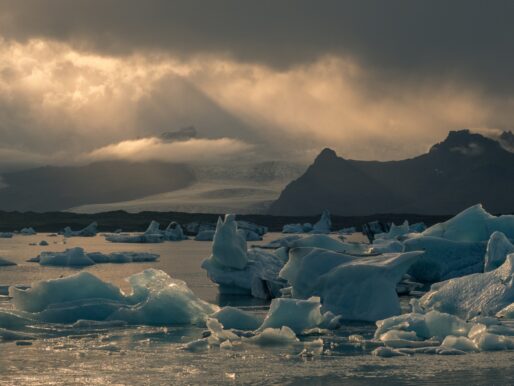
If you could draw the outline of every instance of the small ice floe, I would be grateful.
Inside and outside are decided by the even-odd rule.
[[[17,264],[3,257],[0,257],[0,267],[10,266],[17,265]]]
[[[61,234],[65,237],[93,237],[97,235],[98,231],[98,225],[95,221],[90,224],[82,229],[77,231],[73,231],[70,227],[66,227],[60,234]]]
[[[80,267],[88,266],[100,263],[122,263],[145,262],[151,262],[156,261],[159,257],[159,255],[150,253],[140,252],[115,252],[108,254],[97,252],[86,253],[83,248],[76,247],[74,248],[68,249],[63,252],[42,252],[37,257],[27,260],[30,262],[37,262],[41,265],[48,266],[57,266]]]
[[[130,234],[113,234],[106,236],[106,240],[115,243],[158,243],[166,241],[180,241],[188,239],[184,234],[182,227],[177,222],[172,222],[163,230],[160,229],[160,224],[153,220],[143,234],[138,234],[134,235]]]
[[[20,235],[28,236],[32,235],[36,235],[38,233],[34,230],[35,229],[31,227],[28,227],[21,229],[19,232]]]

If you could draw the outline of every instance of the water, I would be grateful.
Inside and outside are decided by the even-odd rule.
[[[0,343],[0,385],[38,385],[42,384],[63,385],[75,384],[122,385],[206,385],[229,384],[285,385],[365,385],[369,384],[396,385],[459,385],[514,385],[513,352],[484,353],[461,356],[445,356],[417,355],[412,357],[378,358],[348,343],[346,338],[353,333],[371,337],[374,331],[374,325],[363,323],[347,323],[344,327],[332,334],[323,337],[326,349],[331,349],[332,354],[319,357],[305,358],[297,356],[298,348],[265,349],[247,345],[231,350],[214,349],[203,353],[191,353],[181,349],[182,344],[200,337],[204,329],[196,327],[129,327],[72,329],[64,325],[38,326],[45,338],[34,341],[28,346],[19,346],[14,342]],[[263,301],[242,297],[219,297],[216,286],[210,282],[200,267],[201,260],[210,254],[210,242],[185,241],[176,243],[148,244],[114,244],[105,242],[103,237],[69,239],[63,245],[63,237],[33,236],[16,236],[12,239],[0,239],[0,255],[18,263],[18,266],[0,268],[0,285],[20,284],[72,274],[78,270],[67,268],[44,267],[24,261],[44,250],[57,251],[80,245],[89,252],[143,251],[161,254],[160,261],[153,263],[95,265],[84,269],[127,290],[125,277],[150,267],[162,269],[173,277],[185,280],[193,291],[205,300],[222,305],[231,304],[265,314],[267,305]],[[46,247],[28,245],[43,239],[51,244]],[[9,308],[11,304],[5,299],[0,302],[0,307]],[[264,241],[274,239],[278,234],[269,234]],[[303,340],[311,340],[318,337],[310,337]]]

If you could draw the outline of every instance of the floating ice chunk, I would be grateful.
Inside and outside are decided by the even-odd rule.
[[[480,351],[490,351],[509,350],[514,349],[514,337],[507,336],[494,334],[487,332],[483,332],[476,335],[473,339],[473,341],[476,345]]]
[[[265,226],[255,224],[247,221],[239,220],[237,222],[238,229],[241,229],[257,235],[262,236],[268,232],[268,228]],[[249,238],[248,241],[250,241]]]
[[[106,283],[90,273],[86,272],[81,272],[77,274],[63,278],[40,281],[32,284],[31,288],[25,289],[21,289],[14,287],[9,287],[9,294],[12,298],[11,302],[13,303],[17,310],[25,311],[33,313],[43,311],[52,304],[56,304],[87,299],[104,299],[122,303],[125,303],[125,298],[119,288],[109,283]]]
[[[179,224],[175,222],[171,222],[168,226],[163,233],[164,234],[164,238],[169,241],[179,241],[186,240],[188,236],[185,236],[182,228]]]
[[[258,330],[263,330],[269,328],[278,328],[284,326],[291,328],[297,335],[305,330],[319,326],[325,320],[320,312],[321,306],[319,297],[312,297],[307,300],[303,300],[283,298],[272,299],[269,311],[264,321]]]
[[[499,268],[489,272],[475,274],[453,279],[432,285],[431,290],[420,299],[419,304],[424,310],[436,310],[459,316],[460,318],[469,319],[477,315],[486,316],[492,316],[513,302],[514,302],[514,287],[512,284],[514,281],[514,254],[510,254]]]
[[[298,223],[294,224],[288,224],[284,225],[282,229],[282,233],[287,233],[285,234],[292,233],[303,233],[304,231],[302,224]]]
[[[398,356],[404,356],[408,355],[400,351],[389,347],[385,347],[381,346],[383,347],[378,347],[374,350],[372,351],[372,355],[380,357],[388,358]]]
[[[183,349],[188,351],[195,352],[200,352],[205,351],[209,349],[209,339],[207,338],[201,338],[203,339],[198,339],[190,342],[184,345]]]
[[[0,232],[0,238],[11,238],[13,237],[13,233],[11,232]]]
[[[503,264],[507,255],[514,252],[514,246],[506,236],[501,232],[495,231],[491,236],[488,242],[485,257],[485,261],[484,272],[492,271],[497,268]]]
[[[73,323],[80,319],[122,321],[132,324],[163,325],[182,324],[204,324],[209,315],[219,310],[219,308],[200,299],[187,287],[186,283],[180,280],[173,279],[162,271],[150,269],[127,278],[133,290],[130,295],[126,295],[117,287],[109,283],[104,282],[95,276],[87,272],[83,272],[64,278],[37,282],[33,284],[31,288],[24,290],[11,287],[9,292],[16,310],[30,313],[31,318],[42,322],[63,323]]]
[[[292,297],[307,298],[317,294],[320,287],[319,281],[321,276],[328,272],[339,265],[356,260],[356,257],[345,254],[339,253],[317,248],[294,248],[289,251],[289,260],[280,271],[279,276],[287,281],[292,287]]]
[[[327,235],[321,234],[317,234],[301,238],[297,240],[291,242],[289,246],[290,248],[311,247],[319,248],[337,252],[345,253],[354,254],[358,255],[366,253],[368,248],[365,244],[357,243],[346,243],[333,238]]]
[[[290,235],[273,240],[266,244],[261,245],[258,247],[262,248],[267,249],[286,248],[290,248],[293,242],[302,238],[302,236],[298,235]]]
[[[131,324],[162,325],[187,324],[201,324],[205,322],[208,315],[217,312],[219,308],[200,299],[190,290],[185,282],[169,277],[164,271],[149,269],[128,278],[134,294],[128,300],[138,302],[129,308],[122,307],[108,317],[112,320],[124,320]]]
[[[420,222],[413,224],[410,225],[410,233],[420,233],[426,230],[427,228],[425,224],[426,223]]]
[[[218,219],[217,226],[213,241],[212,254],[211,258],[214,263],[226,267],[238,269],[244,269],[248,262],[246,242],[244,235],[240,232],[238,230],[234,215],[226,215],[224,220]]]
[[[5,258],[1,257],[0,258],[0,267],[5,266],[12,266],[17,264]]]
[[[403,243],[395,239],[391,240],[385,239],[375,239],[369,251],[373,254],[377,253],[381,254],[382,253],[386,253],[403,252],[405,248]]]
[[[342,315],[344,319],[368,321],[373,321],[399,314],[401,310],[399,301],[396,291],[396,285],[414,262],[418,259],[422,252],[410,252],[401,254],[388,254],[373,258],[359,259],[340,265],[330,270],[319,279],[319,289],[315,295],[319,295],[322,299],[324,308],[338,314]]]
[[[328,209],[325,209],[322,213],[319,221],[313,225],[312,233],[325,233],[327,234],[331,232],[332,223],[331,220],[330,213]]]
[[[436,224],[421,233],[425,236],[429,236],[440,237],[456,241],[463,241],[472,242],[487,241],[495,231],[501,231],[509,238],[514,238],[514,215],[493,216],[484,210],[480,203],[467,209],[445,222]]]
[[[399,238],[409,233],[410,233],[410,228],[409,224],[407,220],[405,220],[403,224],[399,225],[395,225],[393,222],[388,232],[386,233],[375,234],[375,239],[392,240],[398,239]]]
[[[338,233],[344,235],[352,234],[356,232],[356,227],[352,227],[354,226],[350,227],[346,227],[339,230]]]
[[[98,228],[97,230],[98,224],[95,222],[93,222],[84,228],[78,231],[73,231],[70,227],[66,227],[63,231],[62,234],[66,237],[95,237],[98,232]]]
[[[212,315],[212,317],[217,319],[224,327],[229,329],[248,330],[256,330],[263,322],[263,318],[253,314],[244,311],[238,308],[227,306]]]
[[[42,240],[37,244],[40,246],[48,246],[49,244],[46,240]]]
[[[244,269],[237,269],[224,266],[218,263],[211,257],[204,260],[201,267],[206,270],[208,275],[211,280],[219,285],[220,293],[229,294],[243,294],[250,295],[254,297],[266,299],[276,297],[281,295],[281,290],[285,285],[285,281],[278,277],[278,273],[284,264],[284,260],[280,252],[271,253],[257,248],[253,248],[247,251],[247,257],[248,261]]]
[[[235,334],[229,330],[225,330],[223,325],[217,319],[211,318],[207,318],[206,325],[209,330],[211,334],[209,338],[209,343],[212,345],[218,345],[225,341],[235,341],[241,339]]]
[[[421,237],[412,238],[404,242],[405,251],[424,251],[424,254],[413,265],[408,273],[413,276],[415,280],[430,283],[437,282],[474,273],[483,272],[484,260],[484,256],[486,249],[486,244],[483,242],[463,242],[448,240],[440,237],[420,236]]]
[[[458,337],[450,335],[445,338],[441,344],[441,346],[447,348],[454,349],[466,352],[475,352],[479,351],[477,345],[473,341],[466,337],[460,336]]]
[[[151,262],[156,261],[160,256],[157,254],[142,252],[114,252],[109,254],[105,254],[98,252],[87,253],[87,256],[96,263],[126,263],[147,262]]]
[[[21,229],[19,232],[20,235],[24,235],[26,236],[31,235],[35,235],[38,233],[34,230],[35,229],[31,227],[28,227]]]
[[[501,310],[496,314],[496,317],[501,318],[510,319],[514,319],[514,301],[513,303],[507,306]]]
[[[266,346],[279,346],[295,344],[299,342],[299,340],[292,329],[286,326],[279,328],[267,328],[263,330],[254,336],[247,339],[247,341],[257,345]]]
[[[198,241],[212,241],[214,238],[215,230],[205,230],[198,232],[199,233],[195,236],[195,240]]]
[[[290,251],[290,258],[288,262],[280,272],[280,277],[285,278],[292,287],[292,297],[305,298],[311,296],[320,296],[325,309],[341,315],[345,319],[372,321],[400,313],[400,305],[396,290],[396,285],[402,278],[411,265],[418,259],[422,252],[414,252],[399,254],[387,254],[379,256],[362,258],[314,248],[298,248]]]
[[[62,252],[42,252],[39,256],[39,264],[45,266],[63,266],[80,267],[92,265],[96,263],[83,251],[85,250],[77,246],[76,248],[67,249],[66,251]]]

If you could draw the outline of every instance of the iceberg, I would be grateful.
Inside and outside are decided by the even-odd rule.
[[[197,241],[213,241],[215,232],[215,230],[203,230],[199,232],[198,232],[194,239]]]
[[[11,238],[13,237],[13,233],[11,232],[0,232],[0,238]]]
[[[10,287],[9,291],[15,311],[35,321],[49,323],[74,323],[80,320],[113,321],[122,321],[132,324],[161,325],[192,324],[204,325],[209,315],[219,310],[219,308],[200,299],[188,288],[185,282],[171,278],[164,271],[149,269],[128,278],[133,293],[127,295],[114,285],[103,281],[88,272],[82,272],[63,278],[41,281],[32,284],[31,288],[25,289]]]
[[[492,271],[497,268],[503,264],[508,254],[514,253],[514,246],[506,236],[501,232],[495,231],[491,236],[488,242],[485,257],[484,268],[484,272]]]
[[[311,233],[323,233],[327,234],[331,232],[332,223],[331,220],[330,213],[328,209],[326,209],[322,212],[320,220],[314,224]]]
[[[35,229],[31,227],[27,227],[22,229],[18,232],[22,235],[27,236],[31,235],[35,235],[38,233],[34,230]]]
[[[180,241],[188,239],[188,237],[184,235],[183,229],[182,228],[179,224],[175,222],[171,222],[168,226],[164,231],[163,233],[164,237],[165,240],[172,241]]]
[[[514,302],[514,254],[509,254],[502,265],[493,271],[482,273],[478,273],[453,279],[432,285],[431,290],[419,299],[419,307],[426,311],[435,310],[457,316],[463,319],[470,319],[476,316],[493,316],[500,311]]]
[[[247,339],[248,342],[262,346],[278,346],[289,345],[299,343],[299,340],[293,330],[286,326],[279,328],[267,328],[253,337]]]
[[[380,233],[375,235],[375,240],[377,239],[392,240],[396,240],[405,235],[411,232],[410,229],[409,223],[406,219],[403,224],[399,225],[394,225],[396,224],[392,223],[387,233]]]
[[[484,256],[486,252],[486,244],[482,242],[456,241],[438,237],[426,236],[419,236],[407,240],[403,242],[405,252],[416,251],[424,251],[424,255],[416,262],[412,266],[408,273],[413,276],[415,280],[427,283],[433,283],[479,272],[483,272],[484,262]]]
[[[259,317],[255,315],[244,311],[238,308],[227,306],[222,308],[211,316],[218,320],[224,327],[228,329],[247,330],[257,330],[261,326],[263,322],[263,318]]]
[[[89,266],[99,263],[121,263],[144,262],[149,262],[156,261],[159,257],[159,255],[150,253],[140,252],[114,252],[109,254],[105,254],[98,252],[86,253],[83,248],[75,247],[76,248],[67,249],[63,252],[41,252],[40,255],[35,258],[28,260],[31,262],[39,262],[40,265],[47,266],[56,266],[79,267]]]
[[[314,248],[299,248],[289,251],[290,259],[278,275],[283,278],[291,285],[292,296],[296,298],[306,298],[312,296],[318,296],[322,299],[323,309],[330,311],[348,320],[374,321],[390,316],[399,314],[401,310],[396,290],[396,286],[413,263],[421,256],[423,252],[414,252],[366,257],[360,257]]]
[[[235,219],[235,215],[229,214],[225,216],[224,220],[218,219],[217,227],[214,235],[211,260],[215,263],[222,266],[241,270],[245,268],[248,262],[246,239],[243,232],[239,232]]]
[[[367,245],[360,243],[347,243],[333,238],[328,235],[322,234],[314,234],[291,241],[288,246],[290,248],[300,248],[311,247],[329,250],[331,251],[351,254],[360,255],[366,254],[368,249]]]
[[[422,235],[426,236],[439,237],[454,241],[475,242],[486,242],[495,231],[499,231],[505,234],[509,238],[514,238],[514,215],[493,216],[484,210],[481,204],[477,204],[467,209],[445,222],[436,224],[425,230]]]
[[[155,221],[151,221],[151,222],[143,234],[113,234],[106,236],[105,240],[116,243],[160,243],[164,241],[180,241],[188,239],[184,234],[182,227],[177,223],[172,221],[165,230],[160,230],[160,224]]]
[[[425,314],[414,312],[390,318],[376,322],[377,328],[374,337],[375,341],[384,344],[384,356],[390,356],[389,351],[403,355],[419,353],[444,355],[453,354],[463,354],[484,351],[509,350],[514,348],[514,329],[498,322],[488,323],[483,323],[479,320],[465,321],[456,316],[436,311],[430,311]]]
[[[0,267],[5,266],[10,266],[17,265],[17,264],[5,258],[1,257],[0,258]]]
[[[280,255],[270,253],[258,248],[247,249],[245,236],[243,231],[238,230],[234,215],[226,215],[224,220],[219,219],[214,237],[211,256],[203,261],[202,268],[206,270],[210,279],[219,285],[221,293],[232,294],[250,294],[255,297],[267,299],[278,296],[285,283],[277,276],[284,263]]]
[[[302,224],[298,223],[294,224],[285,224],[282,229],[282,233],[288,234],[293,233],[303,233],[304,231]]]
[[[325,320],[320,312],[321,306],[319,297],[313,297],[304,300],[285,298],[278,298],[272,300],[269,311],[261,326],[259,328],[259,332],[270,328],[280,328],[285,326],[291,329],[294,333],[299,334],[306,330],[317,327]]]
[[[70,227],[66,227],[62,232],[65,238],[66,237],[95,237],[98,232],[98,228],[97,230],[98,224],[95,222],[93,222],[84,228],[78,231],[73,231]]]

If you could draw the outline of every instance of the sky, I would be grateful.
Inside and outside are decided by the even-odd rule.
[[[309,163],[323,147],[331,147],[345,158],[387,160],[414,157],[446,137],[448,131],[465,128],[481,131],[514,130],[514,1],[468,1],[364,0],[354,1],[310,0],[222,0],[210,1],[188,0],[30,0],[16,1],[0,0],[0,171],[37,165],[85,163],[105,159],[160,159],[172,162],[228,162],[235,157],[251,160],[284,159]],[[195,126],[198,136],[182,142],[160,140],[160,134],[189,126]]]

